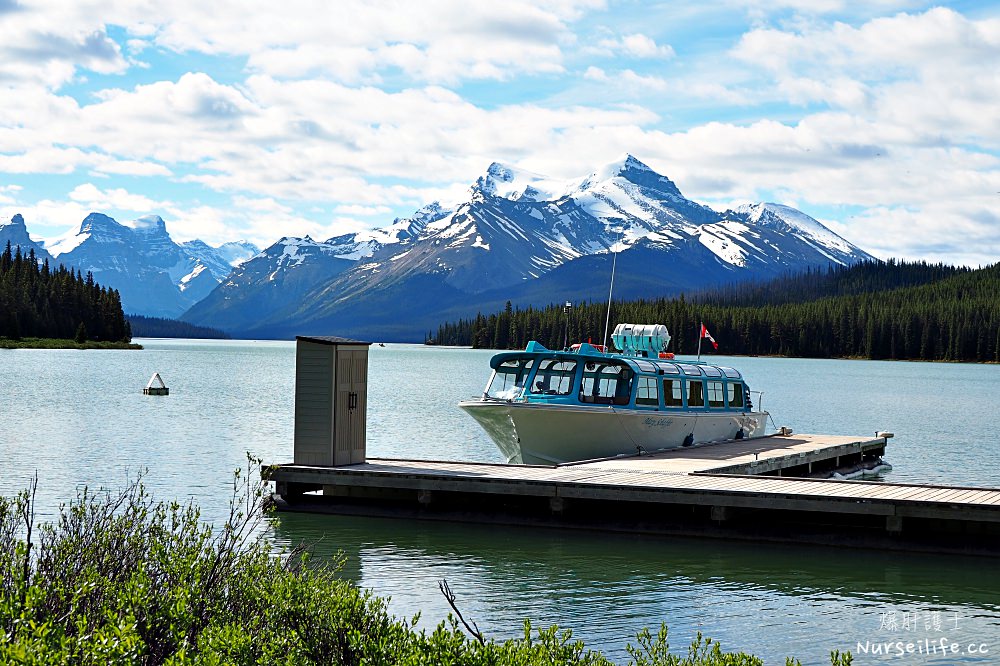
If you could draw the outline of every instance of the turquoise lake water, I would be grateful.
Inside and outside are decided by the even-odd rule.
[[[775,664],[794,654],[806,663],[827,663],[830,649],[853,650],[857,664],[1000,664],[1000,565],[995,559],[913,555],[859,550],[648,537],[376,519],[284,515],[267,537],[281,546],[316,540],[319,554],[345,553],[344,575],[392,600],[389,608],[403,617],[421,612],[421,626],[432,628],[449,612],[437,586],[444,577],[458,594],[461,609],[489,635],[500,638],[518,636],[525,616],[542,626],[557,623],[616,660],[626,661],[624,646],[642,626],[670,625],[671,645],[682,649],[699,630],[731,649],[749,650]],[[293,342],[142,340],[144,351],[2,350],[0,457],[6,464],[8,493],[24,486],[37,470],[40,512],[45,518],[83,486],[117,488],[144,468],[146,485],[161,498],[195,498],[210,521],[223,519],[234,469],[245,465],[247,450],[272,463],[291,460],[294,366]],[[733,358],[724,361],[740,368],[777,423],[801,432],[864,435],[894,430],[886,457],[894,467],[885,480],[1000,487],[1000,446],[996,438],[1000,367],[983,365]],[[480,394],[488,374],[489,351],[390,344],[371,348],[368,437],[369,456],[501,461],[493,445],[455,403]],[[144,397],[140,391],[155,370],[162,374],[172,393],[166,397]],[[890,655],[859,654],[858,646],[888,645]],[[920,654],[917,649],[946,643],[948,653]]]

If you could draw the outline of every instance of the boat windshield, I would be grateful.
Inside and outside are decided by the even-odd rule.
[[[612,362],[587,363],[584,373],[579,397],[581,402],[620,405],[628,404],[634,375],[633,371],[624,364]]]
[[[522,357],[505,360],[497,367],[485,392],[486,397],[504,400],[508,400],[519,397],[531,371],[534,359],[530,357]]]
[[[542,359],[539,364],[533,383],[532,392],[547,395],[567,395],[571,393],[573,386],[576,372],[577,362],[574,360]]]

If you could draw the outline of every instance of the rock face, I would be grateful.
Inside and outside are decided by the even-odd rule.
[[[8,220],[0,220],[0,250],[4,249],[9,241],[13,252],[20,247],[22,254],[28,254],[32,249],[40,262],[46,259],[52,260],[51,256],[42,244],[31,239],[28,232],[22,214],[15,214]]]
[[[417,340],[444,320],[500,309],[508,299],[520,305],[607,298],[613,251],[617,262],[615,298],[658,297],[744,279],[763,279],[812,266],[853,263],[871,257],[806,214],[783,205],[758,203],[721,213],[685,198],[674,183],[630,155],[575,180],[556,180],[494,162],[471,187],[466,201],[451,209],[433,203],[381,230],[337,237],[323,242],[285,238],[241,266],[212,293],[185,313],[183,319],[250,337],[290,337],[297,334],[335,334],[367,338]]]
[[[55,261],[93,274],[99,283],[119,290],[126,313],[157,317],[175,318],[211,292],[232,271],[232,261],[238,262],[256,253],[256,248],[248,244],[226,248],[213,248],[198,240],[180,244],[172,240],[162,219],[155,215],[138,218],[131,227],[121,224],[112,218],[97,212],[89,214],[77,227],[45,245]]]

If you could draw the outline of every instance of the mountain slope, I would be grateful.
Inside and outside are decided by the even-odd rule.
[[[90,214],[76,227],[45,245],[56,261],[92,274],[102,283],[119,290],[124,308],[129,313],[158,317],[176,317],[209,294],[232,270],[231,261],[256,254],[256,248],[248,244],[232,244],[223,251],[197,240],[179,244],[170,237],[163,219],[155,215],[139,217],[129,227],[105,215],[96,212]]]
[[[183,316],[188,321],[227,329],[238,335],[286,337],[304,331],[416,339],[447,316],[461,316],[510,300],[525,305],[607,297],[612,252],[620,266],[616,284],[618,297],[661,296],[748,279],[763,279],[812,266],[853,263],[870,257],[802,212],[774,204],[755,204],[720,213],[684,197],[675,184],[630,155],[580,178],[560,181],[494,162],[470,188],[467,200],[453,207],[430,206],[407,220],[397,220],[373,243],[356,234],[325,241],[293,268],[300,274],[294,294],[283,300],[266,296],[289,268],[280,261],[280,251],[259,258],[261,265],[238,280],[229,280]],[[329,255],[352,262],[327,269],[323,263]]]
[[[13,252],[20,246],[22,254],[28,254],[30,250],[34,250],[36,256],[39,261],[47,259],[51,261],[52,257],[42,244],[31,239],[21,214],[15,214],[7,221],[0,220],[0,252],[4,249],[9,241]]]

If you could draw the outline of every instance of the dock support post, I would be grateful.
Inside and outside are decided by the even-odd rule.
[[[729,507],[721,506],[712,506],[710,512],[711,520],[722,523],[730,518]]]
[[[432,491],[424,489],[417,491],[417,502],[423,507],[429,506],[432,503],[433,497]]]
[[[898,534],[902,532],[903,524],[903,520],[902,516],[894,515],[888,515],[886,518],[886,531],[892,534]]]
[[[550,511],[554,514],[562,514],[566,507],[566,502],[564,498],[557,496],[549,498],[549,505]]]

